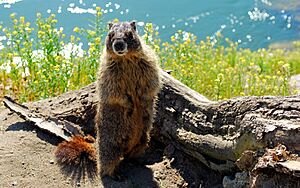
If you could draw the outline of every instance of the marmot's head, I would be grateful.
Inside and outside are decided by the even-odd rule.
[[[109,23],[109,30],[108,35],[106,39],[106,47],[108,51],[115,54],[119,56],[123,56],[127,54],[128,53],[133,52],[139,50],[141,46],[139,38],[136,29],[136,24],[133,20],[133,22],[122,22],[111,24],[113,23]]]

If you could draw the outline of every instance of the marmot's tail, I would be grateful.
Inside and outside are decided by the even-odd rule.
[[[65,141],[59,144],[55,152],[55,154],[58,164],[63,165],[79,165],[83,163],[91,165],[97,167],[96,150],[93,144],[96,140],[91,136],[81,137],[83,136],[73,136],[70,141]]]

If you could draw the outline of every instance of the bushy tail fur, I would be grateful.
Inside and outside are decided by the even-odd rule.
[[[97,173],[97,156],[96,149],[94,146],[95,139],[91,136],[85,136],[87,137],[79,136],[73,136],[70,141],[64,141],[58,145],[56,149],[55,154],[57,162],[61,167],[62,171],[69,176],[73,176],[73,179],[79,180],[87,175],[89,179],[94,179]]]

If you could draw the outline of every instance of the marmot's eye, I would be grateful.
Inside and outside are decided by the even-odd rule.
[[[114,33],[112,32],[110,34],[109,32],[109,37],[111,40],[114,36]]]
[[[132,32],[129,32],[127,35],[128,40],[129,39],[133,39],[133,35]]]

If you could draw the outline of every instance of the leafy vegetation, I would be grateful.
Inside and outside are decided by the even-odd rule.
[[[92,29],[74,28],[74,35],[67,36],[61,28],[57,28],[57,21],[54,14],[45,18],[38,12],[34,27],[22,17],[16,18],[15,14],[10,15],[12,23],[11,27],[4,27],[0,25],[1,30],[6,38],[7,44],[1,48],[0,42],[0,97],[8,94],[13,95],[21,101],[30,101],[55,96],[69,90],[77,89],[96,80],[96,76],[103,44],[103,37],[106,33],[106,26],[103,22],[101,8],[97,7]],[[160,55],[162,68],[173,70],[172,75],[193,89],[214,100],[227,99],[235,96],[256,95],[289,95],[295,93],[289,84],[291,75],[300,73],[300,42],[295,42],[295,49],[290,51],[267,49],[260,49],[256,51],[238,48],[237,43],[223,38],[219,33],[213,41],[209,37],[204,41],[198,41],[195,35],[180,30],[172,36],[169,42],[162,42],[159,38],[159,33],[153,29],[152,24],[146,24],[144,28],[144,38],[156,51]],[[87,47],[83,47],[83,41],[87,41]],[[225,46],[219,43],[226,42]]]

